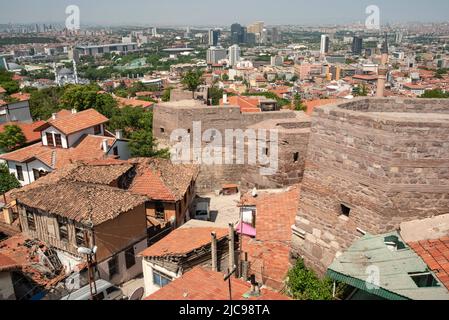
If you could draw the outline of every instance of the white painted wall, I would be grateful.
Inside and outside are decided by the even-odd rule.
[[[144,277],[145,297],[147,297],[161,289],[161,288],[153,283],[153,270],[155,270],[161,273],[171,277],[174,280],[182,276],[182,274],[181,273],[177,274],[143,259],[142,261],[142,265]]]
[[[71,147],[78,142],[79,139],[84,135],[94,135],[95,133],[94,127],[91,127],[79,132],[73,134],[68,136],[68,144],[69,148]],[[104,127],[105,126],[101,125],[101,133],[96,135],[103,136],[104,136]]]
[[[55,139],[54,135],[57,134],[61,134],[62,143],[62,147],[64,148],[68,148],[67,136],[55,128],[54,127],[50,127],[45,130],[44,129],[41,133],[42,142],[44,146],[48,146],[48,142],[47,139],[46,134],[49,133],[53,134],[53,140],[55,143]],[[50,146],[51,147],[55,145]]]
[[[128,160],[131,156],[131,154],[129,148],[129,143],[126,141],[120,140],[116,140],[116,141],[108,153],[108,155],[113,156],[114,154],[114,147],[118,146],[118,153],[121,161],[122,160]]]
[[[16,175],[14,176],[18,177],[16,167],[17,165],[22,166],[24,178],[24,181],[19,181],[23,187],[24,186],[27,185],[35,181],[33,173],[33,169],[40,170],[51,173],[54,170],[43,163],[39,160],[34,160],[34,161],[27,163],[22,163],[11,161],[7,161],[8,166],[10,173]]]

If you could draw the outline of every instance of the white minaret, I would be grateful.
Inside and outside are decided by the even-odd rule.
[[[77,67],[75,59],[73,59],[73,68],[75,80],[75,84],[78,84],[79,82],[78,80]]]

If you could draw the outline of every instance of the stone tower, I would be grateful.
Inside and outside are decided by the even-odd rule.
[[[389,35],[385,34],[385,40],[382,46],[381,53],[381,63],[378,70],[378,76],[377,89],[376,96],[379,97],[384,97],[384,92],[387,79],[388,69],[389,52],[388,41],[388,36]]]
[[[434,99],[408,99],[362,98],[343,103],[317,109],[313,117],[310,140],[300,198],[299,209],[293,231],[292,258],[303,257],[308,265],[323,274],[335,258],[365,233],[379,234],[397,229],[402,222],[449,213],[449,101]]]

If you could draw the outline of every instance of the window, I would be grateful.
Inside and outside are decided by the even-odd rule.
[[[42,170],[33,169],[33,174],[35,182],[36,181],[42,177],[43,177],[48,174],[46,173],[48,172],[46,172]]]
[[[108,261],[109,275],[110,279],[114,278],[112,277],[118,274],[119,272],[118,258],[119,257],[115,256]]]
[[[424,288],[439,287],[440,285],[439,283],[432,274],[428,273],[420,274],[409,273],[412,279],[419,288]]]
[[[118,147],[117,146],[113,148],[113,152],[114,156],[118,156],[119,154]]]
[[[126,268],[129,269],[135,265],[136,263],[134,248],[135,247],[131,247],[125,251],[125,256]]]
[[[161,288],[171,283],[172,279],[168,276],[164,274],[153,269],[153,284]]]
[[[58,217],[57,220],[58,220],[59,232],[60,240],[63,241],[67,242],[69,241],[68,230],[68,220],[64,218],[60,217]]]
[[[295,152],[297,153],[294,153],[293,159],[294,157],[294,161],[296,164],[299,160],[299,152]]]
[[[22,166],[17,165],[16,167],[17,177],[19,181],[24,181],[23,169]]]
[[[165,211],[164,204],[161,202],[159,201],[155,203],[155,208],[156,218],[159,219],[165,219]]]
[[[98,125],[94,127],[94,134],[97,135],[101,134],[101,125]]]
[[[47,145],[52,146],[54,146],[54,142],[53,135],[52,133],[48,133],[47,131],[46,135],[47,141]]]
[[[80,227],[75,227],[76,243],[77,246],[80,247],[85,247],[86,245],[84,230]]]
[[[269,149],[267,148],[263,148],[263,151],[266,156],[270,155],[269,154]]]
[[[55,143],[56,147],[62,147],[62,139],[61,134],[56,134],[54,135],[55,137]]]
[[[351,210],[352,209],[347,206],[343,204],[341,204],[341,215],[343,215],[347,217],[349,217]]]
[[[165,129],[161,127],[160,130],[161,133],[165,133]]]
[[[32,231],[36,231],[35,218],[34,213],[27,211],[26,214],[28,229]]]

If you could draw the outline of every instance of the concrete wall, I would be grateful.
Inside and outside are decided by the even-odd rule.
[[[293,257],[305,257],[306,263],[323,273],[332,261],[363,234],[357,229],[374,234],[379,234],[397,229],[401,222],[447,213],[449,206],[449,122],[442,117],[449,119],[449,101],[433,100],[367,99],[358,99],[351,102],[317,109],[313,117],[311,134],[300,198],[300,207],[293,233]],[[342,205],[351,209],[348,217],[343,214]]]
[[[13,283],[10,272],[0,272],[0,300],[16,300]]]

